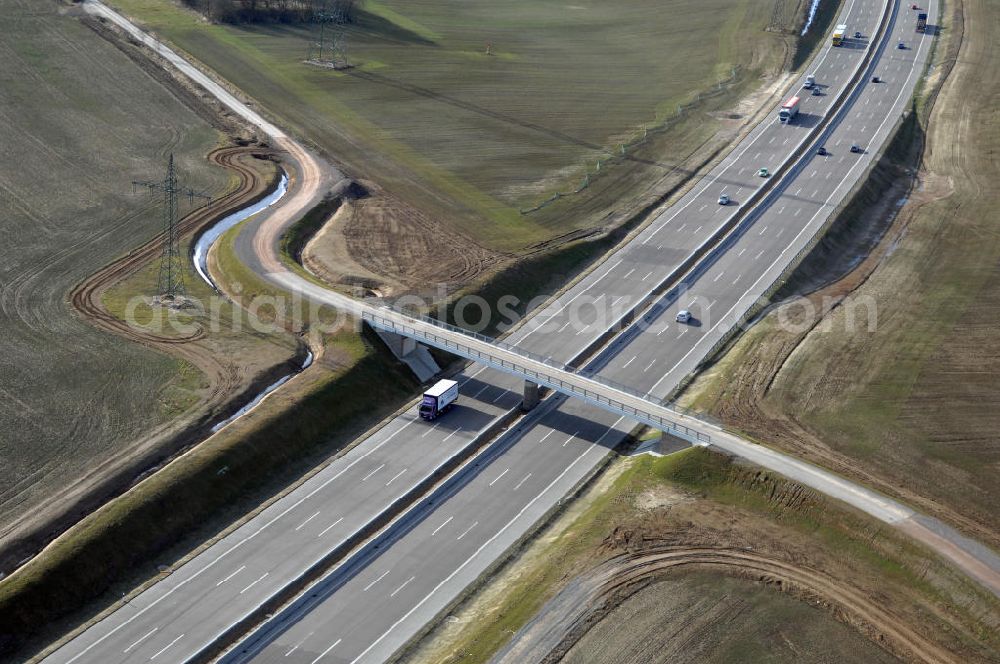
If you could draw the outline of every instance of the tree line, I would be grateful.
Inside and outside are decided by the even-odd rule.
[[[226,23],[287,23],[314,22],[324,15],[328,21],[335,17],[342,22],[352,21],[357,0],[182,0],[184,4],[201,13],[211,20]]]

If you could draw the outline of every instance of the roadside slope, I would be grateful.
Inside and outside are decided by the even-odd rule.
[[[994,5],[977,0],[952,4],[953,12],[940,31],[952,46],[942,53],[931,80],[955,65],[924,124],[928,135],[917,187],[901,210],[884,258],[852,282],[853,296],[875,303],[878,328],[870,334],[864,324],[849,329],[847,308],[834,309],[824,320],[800,321],[794,308],[776,311],[745,336],[704,380],[697,384],[689,398],[734,426],[893,493],[996,547],[1000,544],[1000,490],[996,470],[1000,461],[1000,394],[997,320],[1000,316],[1000,281],[996,269],[1000,246],[996,222],[1000,168],[994,156],[999,147],[997,102],[1000,83],[993,74],[1000,52],[994,36],[1000,27],[1000,13]],[[782,332],[775,323],[781,316],[804,324],[796,330]],[[838,295],[838,283],[820,294]]]

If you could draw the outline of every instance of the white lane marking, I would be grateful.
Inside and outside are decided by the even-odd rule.
[[[554,433],[554,429],[549,431],[541,438],[539,442],[543,442]]]
[[[695,230],[693,233],[694,234],[698,234],[703,227],[703,225],[699,225]],[[718,208],[721,209],[723,208]]]
[[[377,451],[405,429],[418,420],[414,419],[408,421],[402,426],[366,452],[353,460],[331,477],[327,479],[262,525],[255,531],[231,546],[203,567],[195,572],[189,577],[180,581],[174,586],[124,621],[97,639],[67,661],[67,664],[72,664],[90,651],[123,628],[127,626],[184,586],[196,579],[234,551],[255,538],[279,520],[324,489],[370,455]]]
[[[817,170],[813,170],[809,176],[811,178],[815,177],[816,173],[817,175]]]
[[[624,260],[619,258],[605,270],[603,274],[599,277],[590,285],[575,295],[557,310],[549,315],[546,319],[530,330],[520,338],[520,342],[522,342],[535,332],[542,328],[548,320],[560,314],[576,300],[587,292],[606,277]],[[544,314],[546,312],[540,312],[539,316]]]
[[[729,315],[739,304],[742,299],[766,277],[768,273],[799,238],[807,230],[814,220],[818,217],[855,170],[861,165],[862,161],[858,160],[851,167],[825,201],[809,220],[801,228],[799,232],[752,285],[736,301],[714,326],[695,343],[692,347],[648,392],[652,392],[685,361],[698,347],[704,340],[708,339],[712,332],[727,319]],[[915,65],[911,67],[910,72],[892,106],[897,104],[904,93],[916,69]],[[888,114],[875,132],[876,137],[893,116]],[[928,42],[921,42],[921,48]]]
[[[450,522],[452,521],[454,517],[450,516],[433,531],[432,532],[432,536],[434,535],[443,528]]]
[[[423,434],[422,433],[421,438],[425,437],[440,426],[440,422],[435,424]],[[483,388],[483,390],[481,390],[475,395],[473,395],[473,398],[478,397],[478,394],[485,390],[487,388]]]
[[[386,464],[384,462],[368,474],[362,478],[361,482],[364,482],[375,474],[383,468],[384,468]]]
[[[401,591],[410,583],[415,579],[415,576],[411,576],[411,577],[390,594],[389,597],[393,597]]]
[[[624,275],[623,279],[627,279],[632,274],[635,272],[635,268],[633,268],[630,270]]]
[[[158,651],[149,658],[151,662],[182,638],[185,634],[181,634],[168,644],[160,650]]]
[[[331,529],[337,525],[342,521],[344,517],[340,517],[334,522],[322,530],[316,537],[321,537],[327,533]]]
[[[221,586],[221,585],[234,577],[247,567],[243,565],[226,577],[216,583],[216,587]]]
[[[157,631],[158,631],[159,627],[155,627],[135,641],[123,650],[123,654],[127,654],[129,652],[137,645],[143,641]]]
[[[717,275],[713,281],[714,282],[718,281],[725,273],[725,271],[723,270]]]
[[[309,634],[297,643],[289,650],[285,654],[284,656],[287,657],[289,656],[301,647],[307,639],[311,637],[315,632],[310,632]]]
[[[529,472],[518,484],[513,487],[513,491],[515,491],[519,489],[532,475],[533,474]]]
[[[339,637],[334,643],[327,648],[314,659],[312,660],[310,664],[316,664],[343,640]]]
[[[459,428],[451,432],[448,436],[443,439],[443,442],[445,442],[458,433],[462,431],[462,430],[463,429]]]
[[[644,372],[648,371],[655,363],[655,359],[649,363],[644,369]]]
[[[363,588],[363,592],[367,592],[369,590],[381,580],[389,574],[390,570],[386,570],[378,577]]]
[[[651,271],[644,277],[643,277],[642,281],[646,281],[653,273],[653,271]]]
[[[397,479],[406,472],[407,472],[408,468],[405,468],[402,470],[390,479],[390,480],[384,485],[388,487],[391,483]]]
[[[560,333],[564,331],[566,327],[568,327],[571,323],[571,321],[567,321],[562,327],[561,326],[557,332],[558,333]]]
[[[677,232],[679,232],[683,230],[687,226],[687,222],[677,229]]]
[[[507,393],[506,391],[501,389],[497,397],[494,398],[491,402],[491,403],[495,403],[505,396]]]
[[[784,214],[783,213],[785,209],[787,207],[783,205],[777,212],[778,215]]]
[[[669,329],[669,324],[665,324],[663,328],[658,332],[656,336],[658,337]]]
[[[463,539],[474,527],[480,523],[476,521],[464,531],[456,538],[456,541],[459,540]]]
[[[612,302],[612,307],[613,307],[625,296],[617,296]]]
[[[682,328],[677,336],[678,339],[685,335],[686,334],[688,330],[687,328]]]
[[[266,572],[257,579],[241,590],[239,594],[241,595],[261,581],[269,575],[269,572]]]
[[[492,486],[498,481],[505,475],[509,472],[510,468],[506,468],[505,470],[492,481],[490,482],[488,486]]]
[[[570,442],[575,439],[580,432],[578,431],[573,434],[573,435],[566,439],[562,445],[564,448]]]
[[[800,215],[802,210],[803,209],[799,208],[796,211],[794,216],[796,216],[796,217]]]
[[[734,285],[740,281],[742,277],[742,275],[738,275],[733,281],[732,284]]]
[[[320,511],[317,511],[298,526],[293,530],[298,531],[307,524],[313,519],[320,514]]]
[[[794,192],[793,196],[798,196],[802,190],[802,188],[800,187]]]
[[[755,256],[754,260],[759,260],[760,258],[766,250],[762,250]]]
[[[746,249],[744,246],[737,255],[737,257],[742,256],[744,252],[745,254]]]
[[[426,595],[395,622],[356,657],[350,663],[356,664],[401,624],[417,611],[446,584],[450,581],[471,563],[488,547],[501,536],[539,500],[568,473],[592,450],[598,447],[603,439],[625,418],[621,416],[606,432],[599,440],[585,450],[573,461],[538,494],[533,498],[498,531],[476,549],[476,551],[440,582]]]
[[[700,212],[704,210],[707,206],[707,204],[703,204],[699,209],[698,212]]]
[[[627,368],[636,358],[637,356],[638,355],[634,356],[623,365],[623,368]]]
[[[763,235],[766,231],[768,227],[766,225],[762,227],[758,234],[759,235]]]

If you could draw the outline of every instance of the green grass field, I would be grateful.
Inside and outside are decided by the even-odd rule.
[[[516,550],[511,561],[477,587],[470,598],[448,611],[453,618],[442,622],[408,654],[408,660],[422,664],[487,662],[562,589],[576,584],[577,577],[615,557],[665,546],[749,551],[819,571],[894,607],[905,624],[918,625],[930,639],[966,653],[970,661],[996,652],[999,642],[988,626],[1000,616],[1000,606],[991,596],[888,528],[781,477],[698,447],[665,457],[617,458],[566,512],[554,518],[531,541]],[[764,586],[728,580],[720,569],[712,572],[713,581],[696,569],[678,569],[634,598],[642,610],[624,604],[602,620],[561,661],[698,661],[721,662],[754,661],[770,650],[768,661],[894,661],[863,635],[838,623],[831,615]],[[719,596],[727,594],[738,612],[722,611]],[[675,637],[695,647],[676,650]]]
[[[970,97],[993,99],[1000,91],[1000,83],[968,62],[993,63],[1000,59],[993,28],[1000,27],[1000,11],[984,2],[967,0],[961,55],[956,40],[964,24],[949,13],[942,33],[950,42],[938,45],[938,60],[957,63],[929,116],[925,99],[919,100],[927,143],[920,183],[902,213],[908,222],[905,232],[855,295],[869,299],[877,311],[877,327],[871,333],[865,324],[848,326],[846,310],[838,309],[829,314],[830,333],[818,331],[804,336],[775,331],[773,315],[739,342],[714,374],[698,385],[695,402],[765,440],[808,454],[821,454],[821,462],[855,470],[863,478],[945,519],[985,542],[1000,547],[1000,438],[1000,356],[996,351],[1000,338],[1000,280],[996,277],[1000,246],[996,212],[1000,199],[996,186],[1000,173],[995,155],[1000,146],[996,106],[966,103]],[[769,385],[764,393],[739,396],[739,385]],[[771,436],[786,429],[786,421],[794,424],[791,435]],[[878,197],[878,189],[863,194]]]
[[[95,463],[112,458],[189,403],[188,396],[198,382],[181,363],[99,331],[74,316],[66,299],[69,289],[98,269],[160,231],[161,212],[145,192],[132,194],[131,179],[160,179],[169,153],[174,154],[186,184],[215,192],[227,185],[227,175],[211,169],[203,156],[221,140],[219,135],[116,48],[74,18],[60,15],[58,3],[3,0],[0,4],[0,58],[5,63],[0,98],[4,152],[0,173],[0,330],[0,541],[30,514],[37,514],[54,493]]]
[[[372,179],[387,191],[494,250],[515,252],[576,228],[592,226],[599,212],[660,176],[694,149],[718,125],[710,116],[697,112],[697,121],[646,148],[642,162],[609,163],[604,174],[618,185],[596,210],[584,194],[588,215],[575,214],[572,200],[530,215],[518,212],[557,192],[575,188],[598,161],[615,155],[619,145],[675,115],[677,106],[730,77],[734,66],[741,65],[733,92],[713,103],[729,103],[762,73],[782,66],[785,36],[763,30],[772,18],[774,3],[737,0],[631,0],[614,3],[585,0],[569,6],[520,0],[509,2],[441,0],[367,0],[347,33],[352,70],[337,72],[304,64],[312,34],[306,26],[213,26],[169,0],[117,0],[114,4],[190,54],[259,101],[282,122],[363,177]]]

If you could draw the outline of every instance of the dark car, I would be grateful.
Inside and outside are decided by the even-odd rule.
[[[856,144],[852,144],[850,148],[850,152],[855,153],[862,153],[864,149],[860,146]]]
[[[825,156],[829,154],[825,147],[822,146],[818,148],[817,153],[817,154],[821,156]]]

